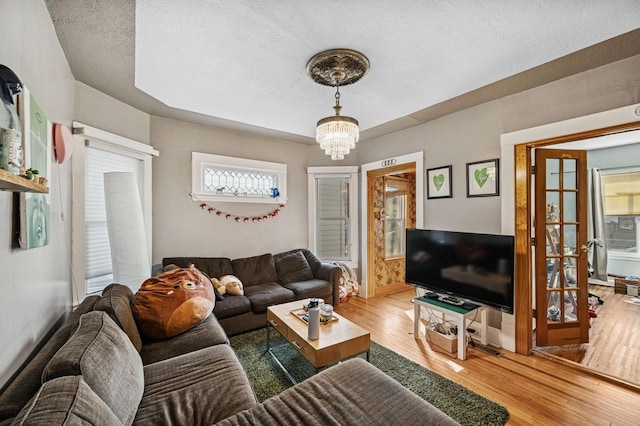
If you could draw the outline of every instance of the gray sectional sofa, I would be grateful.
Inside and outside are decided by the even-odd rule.
[[[162,260],[163,267],[174,265],[184,268],[191,264],[212,278],[219,278],[225,275],[234,275],[240,279],[244,287],[244,296],[223,295],[223,300],[216,301],[214,314],[220,322],[226,333],[230,336],[262,327],[267,324],[266,311],[268,306],[313,297],[322,298],[325,302],[337,306],[339,302],[339,286],[342,270],[336,265],[320,261],[309,249],[296,249],[273,255],[269,253],[257,256],[234,259],[223,257],[169,257]]]
[[[151,341],[140,335],[131,308],[132,293],[127,286],[113,284],[106,288],[101,297],[88,297],[53,335],[0,396],[0,425],[213,425],[276,425],[299,424],[373,425],[406,424],[456,425],[453,420],[362,359],[353,359],[329,368],[310,378],[261,403],[257,401],[247,377],[228,341],[227,336],[214,315],[184,333],[166,340]]]

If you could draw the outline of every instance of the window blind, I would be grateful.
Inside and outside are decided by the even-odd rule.
[[[134,173],[140,194],[142,195],[141,179],[143,168],[143,162],[139,159],[122,154],[103,150],[89,145],[86,150],[85,177],[85,210],[86,290],[87,294],[97,293],[101,292],[103,288],[112,283],[112,275],[111,252],[107,228],[104,192],[104,172],[130,172]]]
[[[330,178],[323,177],[316,180],[317,184],[317,236],[316,249],[321,259],[343,260],[350,259],[349,246],[350,225],[349,216],[349,185],[350,177]]]

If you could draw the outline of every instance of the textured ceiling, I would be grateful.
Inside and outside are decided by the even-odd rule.
[[[97,0],[65,1],[45,0],[75,79],[150,114],[308,143],[312,143],[316,120],[333,114],[334,90],[315,84],[305,73],[305,64],[315,53],[332,48],[351,48],[366,54],[371,64],[370,72],[359,83],[341,89],[342,113],[359,119],[364,139],[425,122],[441,115],[542,84],[553,80],[640,53],[640,0],[493,1],[471,2],[465,0],[433,1],[382,0],[376,1],[286,1],[136,0]]]

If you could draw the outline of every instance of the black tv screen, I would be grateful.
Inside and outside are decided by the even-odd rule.
[[[514,305],[514,236],[420,229],[406,229],[406,249],[405,278],[406,282],[435,292],[473,301],[490,306],[504,312],[513,313]]]

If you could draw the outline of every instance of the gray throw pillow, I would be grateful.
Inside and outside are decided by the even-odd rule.
[[[11,425],[68,425],[123,426],[121,422],[95,392],[87,385],[82,376],[65,376],[45,382],[34,396],[22,409],[18,415],[13,421]]]
[[[131,307],[131,301],[133,297],[133,293],[129,287],[119,284],[111,284],[104,289],[101,297],[95,305],[94,310],[105,311],[127,335],[138,352],[142,349],[142,341]]]
[[[123,424],[132,424],[144,391],[144,372],[140,356],[127,336],[104,311],[93,311],[81,316],[77,330],[52,358],[43,371],[42,379],[43,383],[58,377],[80,375],[94,392],[102,399]]]
[[[276,266],[280,280],[284,284],[309,280],[314,278],[312,271],[304,255],[301,251],[297,251],[276,260]]]

